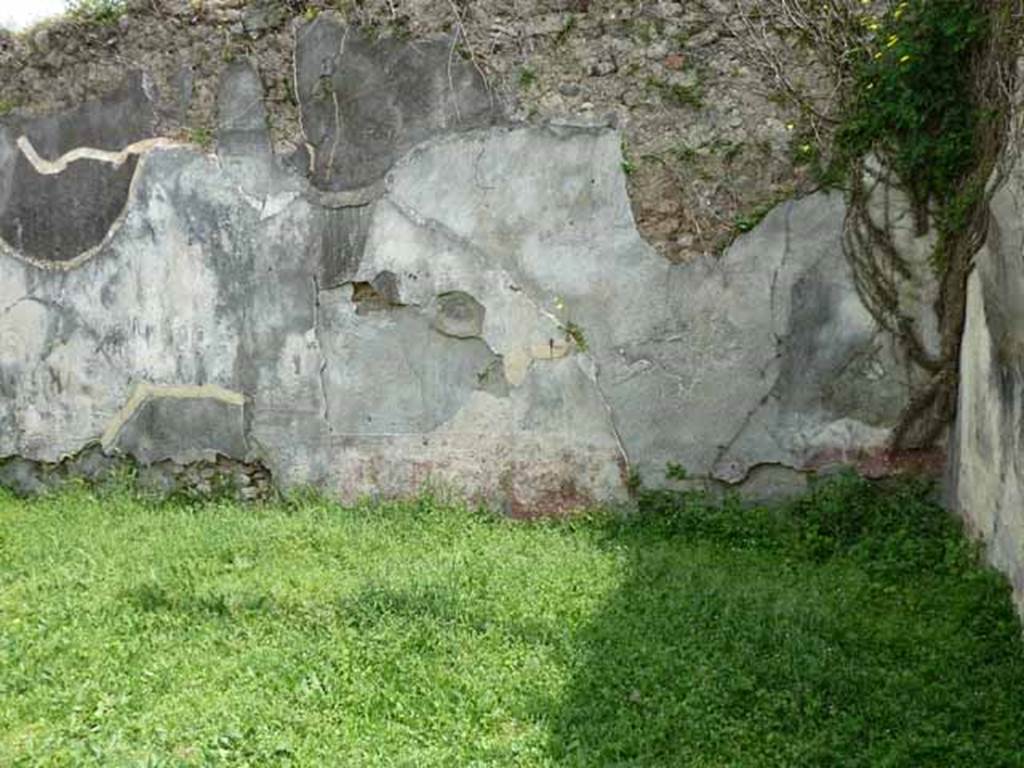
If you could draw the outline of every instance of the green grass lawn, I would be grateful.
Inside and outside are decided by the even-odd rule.
[[[697,497],[648,492],[633,516],[606,514],[563,522],[515,523],[426,496],[415,503],[342,508],[313,498],[256,508],[225,503],[148,503],[123,490],[80,490],[29,502],[0,494],[0,765],[589,766],[1024,766],[1024,644],[1003,582],[975,564],[977,554],[919,484],[876,487],[848,476],[821,486],[801,502],[776,510],[710,504]]]

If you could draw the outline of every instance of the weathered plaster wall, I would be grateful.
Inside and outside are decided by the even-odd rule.
[[[962,346],[960,395],[952,467],[953,476],[952,501],[975,533],[985,541],[990,562],[1009,576],[1019,610],[1024,614],[1024,163],[1018,161],[1001,188],[996,192],[991,205],[992,217],[987,245],[978,254],[969,285],[966,327]]]
[[[735,11],[745,0],[377,0],[125,0],[128,13],[113,26],[85,26],[68,21],[49,23],[19,36],[0,34],[0,106],[35,115],[72,107],[107,92],[129,67],[145,71],[159,135],[206,139],[214,128],[219,75],[228,62],[245,59],[254,63],[268,96],[270,133],[277,153],[284,156],[303,144],[292,54],[296,34],[310,17],[327,8],[339,10],[377,39],[397,41],[433,39],[459,63],[469,60],[486,75],[490,96],[514,120],[539,123],[573,114],[614,123],[622,132],[630,170],[627,181],[635,218],[645,239],[670,260],[687,261],[705,253],[720,252],[737,232],[737,221],[754,221],[766,205],[806,191],[812,186],[801,147],[808,140],[800,111],[779,101],[771,75],[752,65]],[[810,91],[817,78],[813,55],[794,38],[783,45],[787,67]],[[389,74],[413,71],[396,58]],[[348,64],[355,66],[359,55],[352,46]]]
[[[479,69],[441,42],[374,39],[336,14],[324,13],[295,27],[294,67],[300,140],[283,154],[275,145],[264,84],[253,64],[241,58],[222,67],[215,100],[215,152],[160,134],[162,105],[142,68],[101,100],[43,117],[19,113],[0,119],[0,457],[18,457],[8,475],[24,476],[26,462],[56,462],[98,443],[104,452],[154,466],[220,458],[268,470],[281,487],[313,484],[343,496],[412,493],[428,480],[448,482],[519,514],[536,514],[624,496],[632,472],[658,483],[668,461],[681,463],[699,483],[746,484],[755,493],[794,489],[803,482],[800,471],[838,462],[868,461],[881,453],[915,375],[863,306],[841,249],[844,205],[841,196],[819,193],[781,205],[723,253],[673,263],[650,246],[634,224],[618,130],[586,114],[539,124],[520,124],[494,99]]]

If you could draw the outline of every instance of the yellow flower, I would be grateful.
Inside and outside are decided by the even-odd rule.
[[[886,45],[887,49],[893,47],[899,40],[898,36],[892,34],[888,39]]]
[[[903,56],[899,59],[899,63],[902,64],[908,62],[911,58],[912,57],[908,54]]]

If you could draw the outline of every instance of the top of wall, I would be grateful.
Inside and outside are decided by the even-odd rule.
[[[350,67],[368,41],[418,39],[446,49],[457,72],[475,71],[487,86],[486,118],[478,105],[468,107],[478,124],[500,118],[512,122],[566,121],[612,125],[623,131],[630,197],[641,234],[666,258],[685,262],[703,253],[718,252],[770,204],[811,188],[804,169],[794,164],[791,146],[800,131],[799,118],[773,98],[771,85],[745,58],[731,21],[729,4],[720,1],[635,3],[574,0],[480,0],[459,6],[446,0],[247,0],[126,0],[123,16],[107,24],[92,24],[66,17],[46,22],[15,36],[0,29],[0,113],[30,116],[51,113],[108,93],[130,68],[139,70],[155,109],[154,133],[203,143],[211,140],[216,122],[216,85],[226,68],[242,59],[255,63],[266,92],[273,146],[280,156],[303,151],[301,119],[330,123],[329,105],[313,114],[300,111],[303,84],[295,58],[296,38],[323,12],[333,12],[362,31],[363,44],[353,40],[346,53]],[[433,86],[415,78],[418,62],[404,60],[397,44],[394,60],[359,65],[407,88],[434,87],[450,73],[436,71]],[[426,115],[406,115],[403,124],[421,124]],[[362,126],[372,144],[373,125]],[[384,90],[368,80],[364,90]],[[809,62],[801,74],[814,78]]]

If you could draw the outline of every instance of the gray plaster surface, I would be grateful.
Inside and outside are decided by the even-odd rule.
[[[373,82],[373,98],[355,92],[337,102],[348,126],[386,124],[387,141],[373,131],[350,134],[322,114],[310,113],[305,131],[318,159],[312,173],[272,156],[258,76],[243,63],[227,67],[221,82],[216,154],[162,144],[144,150],[129,185],[123,217],[101,234],[98,249],[83,239],[65,269],[47,269],[45,252],[26,253],[12,240],[0,247],[0,455],[53,463],[99,440],[108,453],[130,455],[143,464],[223,456],[262,463],[280,486],[316,485],[342,497],[413,494],[426,482],[441,482],[525,516],[624,498],[631,472],[657,485],[669,460],[708,482],[741,483],[749,477],[760,493],[800,485],[794,472],[879,451],[907,395],[902,364],[860,302],[839,246],[845,207],[838,195],[818,194],[782,205],[720,257],[673,265],[657,254],[636,231],[626,190],[619,134],[608,128],[471,126],[491,119],[472,72],[441,88],[435,49],[400,50],[352,37],[330,20],[311,24],[299,38],[300,96],[312,99],[311,73],[323,65],[328,100],[362,76]],[[16,147],[6,145],[0,171],[30,184]],[[381,75],[416,57],[419,83]],[[322,195],[376,179],[357,202]],[[337,139],[336,166],[323,166],[323,148]],[[73,165],[51,178],[78,184]]]
[[[1009,577],[1019,611],[1024,615],[1024,258],[1024,163],[1018,160],[1012,173],[993,198],[988,243],[976,256],[976,268],[969,281],[967,315],[961,351],[961,377],[957,420],[951,465],[952,479],[951,500],[973,531],[985,541],[989,560]]]
[[[108,448],[133,457],[147,466],[167,459],[182,463],[215,460],[217,456],[242,457],[248,455],[243,405],[211,397],[192,396],[187,398],[169,397],[150,397],[139,405],[112,437]]]

